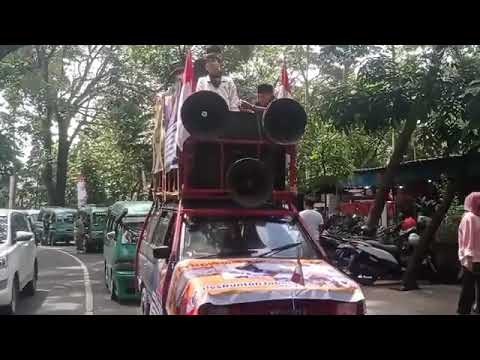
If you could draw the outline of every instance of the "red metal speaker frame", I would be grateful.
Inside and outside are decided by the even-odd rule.
[[[153,185],[154,198],[159,199],[163,202],[184,199],[230,199],[229,191],[225,186],[225,145],[237,144],[257,146],[257,157],[261,156],[263,147],[272,143],[264,140],[223,139],[211,140],[201,140],[190,137],[183,146],[183,151],[179,151],[178,156],[178,168],[170,170],[168,173],[162,172],[155,174],[155,179]],[[193,188],[189,186],[187,179],[189,178],[192,166],[194,146],[199,143],[212,143],[220,145],[220,187],[212,189]],[[285,148],[286,154],[289,158],[287,189],[282,191],[274,190],[272,198],[276,201],[284,201],[289,203],[295,200],[297,191],[296,145],[277,145]]]

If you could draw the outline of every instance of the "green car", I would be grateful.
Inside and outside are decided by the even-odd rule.
[[[148,201],[120,201],[111,206],[108,211],[106,226],[106,231],[104,241],[104,258],[105,280],[107,288],[109,289],[112,300],[138,300],[140,295],[136,292],[135,279],[134,264],[136,252],[136,243],[146,217],[152,206],[152,202]]]
[[[73,241],[74,235],[74,220],[77,213],[77,209],[73,209],[58,207],[50,207],[41,209],[39,216],[43,223],[43,235],[41,241],[43,245],[55,246],[57,242],[64,242],[68,244]]]
[[[85,224],[85,240],[84,247],[86,252],[99,251],[103,250],[103,242],[105,233],[108,207],[104,207],[88,206],[81,208],[78,212],[77,216],[86,219]],[[75,223],[74,229],[76,233],[78,230]]]

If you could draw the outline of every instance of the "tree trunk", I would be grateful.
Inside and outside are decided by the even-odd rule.
[[[308,44],[306,47],[306,60],[305,79],[305,107],[307,110],[308,112],[309,106],[309,75],[310,57],[309,59],[310,48]]]
[[[451,204],[457,191],[460,187],[461,179],[453,180],[454,179],[449,179],[445,195],[439,207],[433,216],[431,223],[430,223],[422,234],[418,245],[415,249],[414,253],[410,260],[406,271],[403,278],[403,290],[419,289],[416,280],[417,270],[421,264],[423,258],[434,239],[434,236],[437,231],[450,207]]]
[[[58,123],[59,131],[59,138],[57,160],[56,187],[56,206],[65,206],[65,198],[68,164],[69,145],[68,138],[68,123],[64,120],[59,119]]]
[[[372,234],[376,229],[384,207],[385,206],[387,191],[390,187],[396,172],[406,152],[412,135],[416,128],[418,119],[424,119],[432,108],[434,100],[434,89],[439,69],[445,50],[447,46],[443,45],[434,45],[431,61],[431,66],[424,80],[423,89],[423,96],[421,100],[412,106],[404,126],[398,140],[395,144],[394,150],[384,174],[383,178],[376,194],[374,205],[370,211],[366,224],[368,233]]]
[[[409,262],[408,266],[403,278],[403,290],[408,290],[417,289],[418,287],[416,280],[417,270],[427,250],[434,239],[434,235],[437,231],[450,207],[455,195],[461,191],[463,183],[463,179],[467,178],[467,172],[473,161],[472,157],[477,153],[479,146],[475,146],[466,154],[462,163],[463,167],[455,180],[450,179],[447,186],[446,193],[443,198],[442,202],[432,218],[432,221],[421,236],[419,243],[412,257]]]
[[[52,164],[53,160],[52,155],[52,136],[51,131],[52,119],[55,113],[53,103],[55,100],[53,99],[54,95],[49,80],[48,60],[43,46],[36,46],[37,51],[39,66],[41,69],[42,77],[45,87],[45,91],[46,111],[45,116],[41,116],[41,127],[40,131],[44,149],[44,168],[42,174],[42,178],[47,190],[48,205],[54,205],[56,202],[55,189],[55,185],[53,181],[53,173]]]
[[[385,205],[387,193],[391,186],[395,175],[406,151],[412,135],[417,125],[417,118],[412,114],[406,121],[402,130],[395,144],[394,151],[386,168],[376,193],[374,205],[369,213],[366,226],[369,232],[375,231],[377,227],[379,219]]]

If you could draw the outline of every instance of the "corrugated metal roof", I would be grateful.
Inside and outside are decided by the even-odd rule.
[[[401,164],[399,169],[394,178],[394,182],[399,184],[423,180],[439,180],[442,175],[457,175],[462,168],[465,156],[454,155],[446,158],[441,157],[437,158],[423,159],[412,161],[408,161]],[[345,187],[354,187],[375,186],[380,183],[386,167],[379,167],[377,168],[361,169],[355,170],[352,176],[344,180],[340,183]],[[480,167],[471,166],[468,170],[467,176],[480,176]],[[480,154],[476,154],[474,159],[480,161]]]

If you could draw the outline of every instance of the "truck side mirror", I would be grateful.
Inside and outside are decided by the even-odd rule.
[[[16,234],[16,241],[22,242],[24,241],[28,241],[32,239],[34,235],[32,232],[21,231],[17,231]]]
[[[168,259],[168,258],[170,255],[170,250],[168,246],[159,246],[154,248],[153,249],[153,257],[156,259]]]

